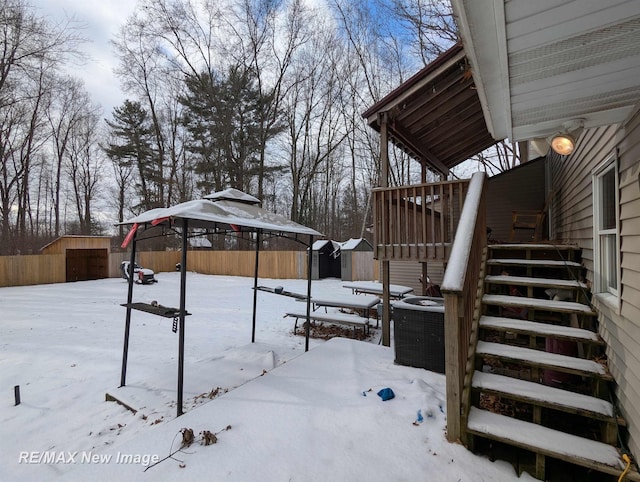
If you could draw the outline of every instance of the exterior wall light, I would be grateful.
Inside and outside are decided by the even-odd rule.
[[[551,148],[557,153],[564,156],[570,155],[574,151],[576,142],[575,138],[571,135],[567,133],[565,134],[555,134],[551,141]]]
[[[570,155],[574,150],[579,136],[582,132],[584,128],[584,122],[582,118],[563,123],[563,131],[557,133],[551,136],[549,142],[553,150],[557,153],[563,156]]]

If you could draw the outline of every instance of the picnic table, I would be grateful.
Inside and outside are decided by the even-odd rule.
[[[357,282],[349,282],[342,285],[345,288],[351,289],[354,295],[363,294],[369,294],[382,296],[383,292],[383,284],[378,282],[368,281],[359,281]],[[405,286],[390,284],[389,289],[390,297],[400,299],[409,293],[413,291],[413,288]]]
[[[380,298],[375,296],[359,295],[344,295],[328,296],[312,296],[310,301],[314,312],[320,307],[324,307],[326,312],[326,307],[332,307],[342,309],[347,309],[361,312],[364,317],[368,317],[369,310],[373,308],[381,302]],[[378,327],[379,320],[376,313],[376,327]]]
[[[376,296],[342,295],[335,296],[312,296],[310,300],[313,306],[313,310],[315,311],[320,307],[332,307],[366,311],[374,307],[381,302],[380,298]]]

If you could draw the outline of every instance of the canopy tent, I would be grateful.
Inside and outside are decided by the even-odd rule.
[[[197,228],[199,233],[220,235],[250,233],[255,234],[255,261],[252,330],[252,343],[255,342],[257,290],[260,245],[265,236],[286,237],[309,247],[313,245],[313,236],[323,236],[317,231],[294,222],[285,217],[265,210],[258,206],[261,200],[235,189],[229,189],[211,194],[202,199],[185,202],[171,207],[152,209],[119,224],[132,225],[129,233],[123,242],[122,247],[131,246],[130,266],[134,266],[137,242],[152,237],[161,235],[180,234],[182,242],[180,293],[180,306],[176,311],[159,305],[154,306],[143,303],[133,303],[133,289],[134,277],[129,275],[129,281],[126,308],[126,314],[121,377],[121,386],[125,386],[130,328],[131,312],[135,309],[162,316],[174,318],[174,331],[178,331],[179,337],[177,404],[177,417],[183,414],[184,347],[186,308],[186,278],[189,229]],[[307,283],[307,303],[306,312],[308,321],[310,312],[312,256],[308,256]],[[305,352],[309,347],[309,322],[305,330]],[[148,236],[140,237],[142,233],[148,232]],[[304,242],[302,236],[308,237],[308,242]]]

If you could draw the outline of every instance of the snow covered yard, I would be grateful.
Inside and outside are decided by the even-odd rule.
[[[133,311],[126,389],[119,389],[125,309],[119,305],[126,301],[126,281],[119,279],[0,289],[0,405],[0,480],[46,480],[58,478],[77,480],[167,480],[201,478],[208,480],[439,480],[446,481],[517,480],[511,465],[488,462],[445,440],[444,376],[427,371],[393,364],[394,350],[373,343],[342,339],[327,342],[311,339],[311,351],[304,355],[304,337],[292,335],[293,320],[282,316],[288,309],[301,307],[294,299],[259,291],[256,342],[251,345],[252,278],[187,274],[187,307],[185,355],[185,415],[175,420],[175,395],[177,380],[177,335],[171,332],[171,320]],[[179,273],[160,273],[156,285],[135,285],[134,301],[156,301],[165,306],[179,306]],[[195,444],[171,458],[145,471],[145,467],[180,447],[182,428],[192,428],[196,436],[203,431],[219,432],[230,424],[231,428],[218,434],[219,442],[211,447]],[[261,284],[305,293],[306,280],[259,280]],[[313,281],[314,294],[344,293],[340,280]],[[104,401],[106,393],[123,393],[139,410],[136,415],[115,403]],[[386,386],[392,388],[397,397],[384,403],[375,393]],[[21,385],[22,404],[14,406],[13,386]],[[423,421],[415,424],[420,409]],[[50,463],[36,463],[48,457]]]

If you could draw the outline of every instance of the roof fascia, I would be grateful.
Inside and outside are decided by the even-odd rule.
[[[383,104],[384,99],[379,104],[368,110],[365,114],[368,114],[367,121],[370,126],[378,121],[378,112],[391,110],[395,107],[404,103],[406,99],[410,97],[422,89],[431,82],[437,78],[457,63],[465,58],[465,50],[461,50],[457,54],[422,79],[388,102]]]
[[[476,0],[452,0],[452,6],[461,35],[465,52],[472,68],[472,72],[489,132],[497,140],[512,138],[510,90],[506,34],[506,26],[504,0],[489,0],[480,2]]]

